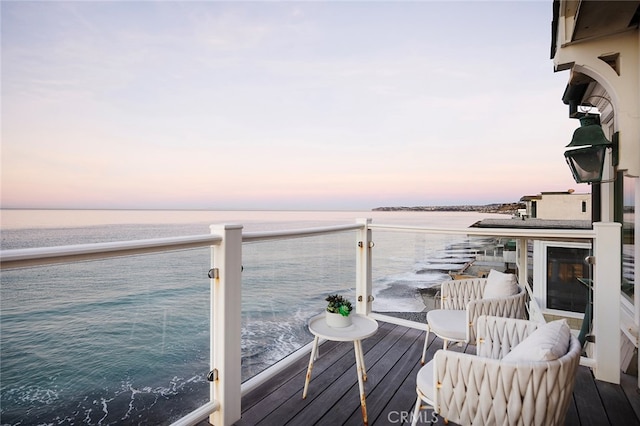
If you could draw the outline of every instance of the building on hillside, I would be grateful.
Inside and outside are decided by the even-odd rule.
[[[572,190],[562,192],[543,192],[534,196],[524,196],[519,200],[526,204],[526,218],[532,218],[554,220],[591,220],[591,194],[585,193],[576,193]]]
[[[598,294],[620,295],[620,314],[599,312],[599,300],[594,300],[594,321],[603,321],[610,329],[617,328],[618,333],[596,336],[599,340],[610,338],[607,344],[620,344],[622,361],[638,347],[640,323],[640,291],[634,291],[640,279],[637,260],[640,256],[640,246],[636,244],[640,231],[640,216],[635,213],[640,197],[640,1],[595,1],[553,0],[551,55],[555,71],[569,71],[567,84],[561,99],[568,107],[568,117],[576,119],[576,126],[582,135],[599,133],[598,140],[584,137],[577,138],[575,132],[565,156],[576,181],[590,183],[592,196],[592,221],[620,229],[621,251],[619,258],[620,272],[595,285],[607,290]],[[618,366],[621,360],[612,358],[607,363]],[[619,252],[619,247],[612,247],[612,252]],[[595,266],[600,260],[594,258]]]

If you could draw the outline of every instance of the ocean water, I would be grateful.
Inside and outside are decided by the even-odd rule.
[[[209,249],[193,249],[166,253],[3,271],[0,279],[0,423],[4,425],[67,424],[168,424],[208,401],[210,288],[207,276],[210,259]],[[242,373],[244,381],[313,339],[306,329],[307,318],[323,310],[327,294],[339,292],[354,300],[355,262],[355,233],[347,232],[334,235],[247,244],[243,246]],[[449,227],[464,227],[491,215],[472,213],[414,212],[277,212],[1,210],[2,250],[209,233],[210,223],[242,223],[246,231],[302,228],[352,223],[358,218],[371,217],[375,223]],[[435,286],[448,277],[447,271],[459,269],[492,241],[449,236],[374,231],[373,275],[376,312],[420,312],[425,308],[418,289]]]

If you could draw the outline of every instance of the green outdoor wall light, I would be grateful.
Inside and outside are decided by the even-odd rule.
[[[609,141],[605,136],[600,123],[600,116],[596,114],[585,113],[580,119],[581,127],[575,130],[572,140],[566,147],[573,148],[564,153],[565,158],[577,183],[597,183],[602,181],[602,176],[603,172],[606,148],[612,148],[615,152],[615,144]],[[614,141],[617,140],[617,132],[614,136]]]

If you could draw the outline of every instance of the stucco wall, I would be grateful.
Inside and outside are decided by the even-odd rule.
[[[591,220],[591,194],[542,194],[541,198],[536,200],[537,208],[537,212],[536,217],[540,219],[557,220]],[[583,210],[583,202],[585,202],[584,211]]]

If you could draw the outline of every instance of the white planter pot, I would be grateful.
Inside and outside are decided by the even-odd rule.
[[[351,316],[343,316],[339,314],[328,312],[326,312],[326,321],[328,326],[336,328],[343,328],[352,325]]]

